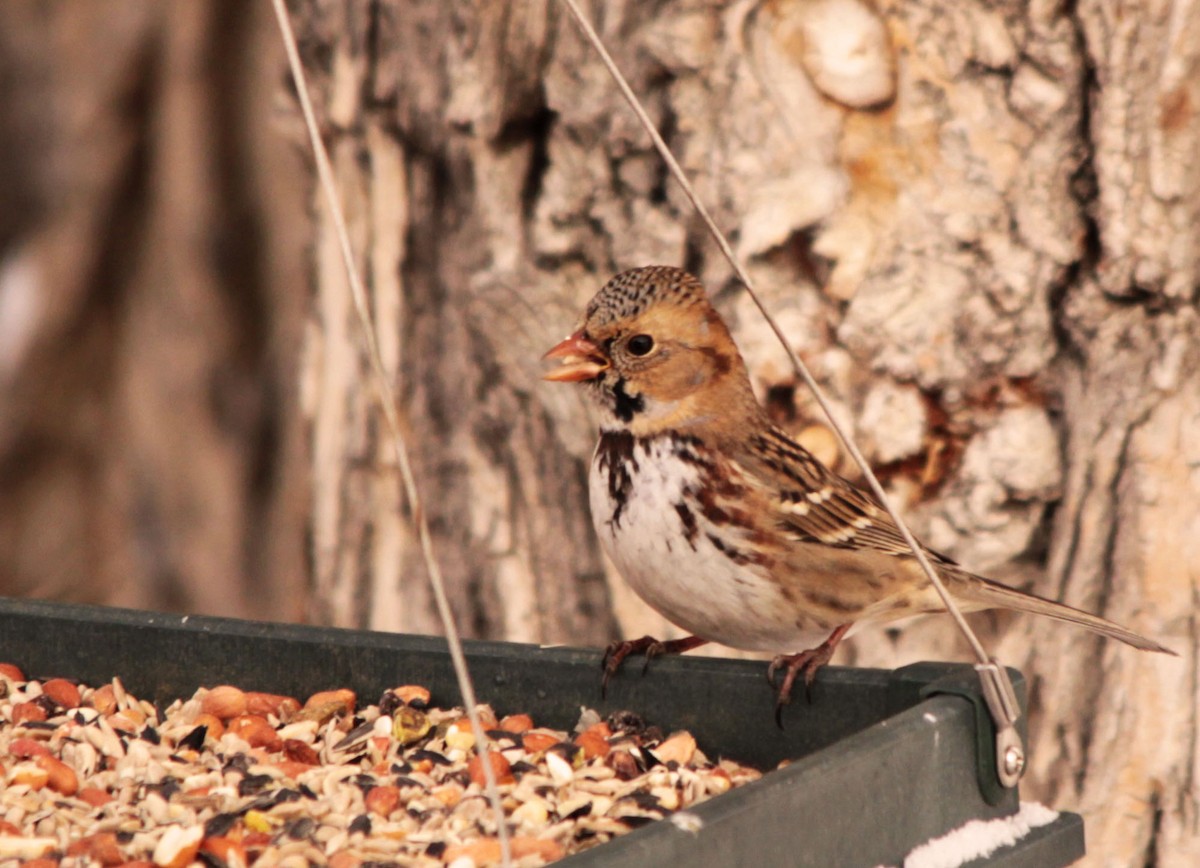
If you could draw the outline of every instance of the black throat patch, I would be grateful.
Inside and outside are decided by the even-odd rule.
[[[645,407],[643,396],[631,396],[625,390],[625,378],[619,378],[612,389],[615,401],[613,410],[618,419],[626,423],[631,422],[635,415],[644,411]]]

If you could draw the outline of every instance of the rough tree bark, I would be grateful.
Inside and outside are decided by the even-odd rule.
[[[813,0],[592,5],[590,13],[779,316],[927,541],[973,567],[1121,620],[1177,648],[1180,659],[1151,658],[1063,627],[993,614],[975,619],[991,645],[1031,679],[1034,765],[1026,786],[1034,795],[1087,815],[1092,865],[1191,865],[1200,860],[1196,807],[1197,699],[1196,599],[1200,576],[1200,349],[1196,310],[1200,268],[1200,7],[1185,0],[1063,3]],[[838,463],[837,448],[769,336],[560,5],[552,2],[456,4],[310,0],[294,4],[361,260],[370,281],[386,364],[396,379],[452,595],[467,633],[539,641],[602,642],[619,633],[670,632],[630,596],[600,558],[586,515],[584,469],[594,430],[579,396],[539,382],[538,354],[571,326],[583,302],[615,270],[662,261],[698,271],[735,327],[765,401],[816,450]],[[317,301],[310,322],[302,377],[312,440],[314,590],[323,621],[435,631],[422,571],[403,515],[328,221],[317,225]],[[889,667],[928,656],[963,658],[963,648],[945,619],[862,635],[845,659]]]

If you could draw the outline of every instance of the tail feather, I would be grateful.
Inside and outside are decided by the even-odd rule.
[[[1175,652],[1154,641],[1102,617],[1026,592],[1018,590],[978,576],[972,576],[961,587],[960,593],[969,601],[983,608],[1005,608],[1031,613],[1082,626],[1099,634],[1121,641],[1138,649],[1177,656]]]

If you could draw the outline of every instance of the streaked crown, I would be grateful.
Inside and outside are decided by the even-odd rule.
[[[648,266],[622,272],[609,280],[588,304],[584,319],[592,325],[600,326],[637,316],[654,304],[671,303],[685,307],[695,303],[708,301],[705,290],[697,278],[679,268],[668,266]]]

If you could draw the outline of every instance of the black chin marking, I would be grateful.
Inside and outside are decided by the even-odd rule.
[[[615,399],[614,412],[618,419],[627,423],[631,422],[635,415],[644,411],[645,407],[643,396],[631,396],[625,390],[625,378],[619,378],[613,388],[613,394]]]

